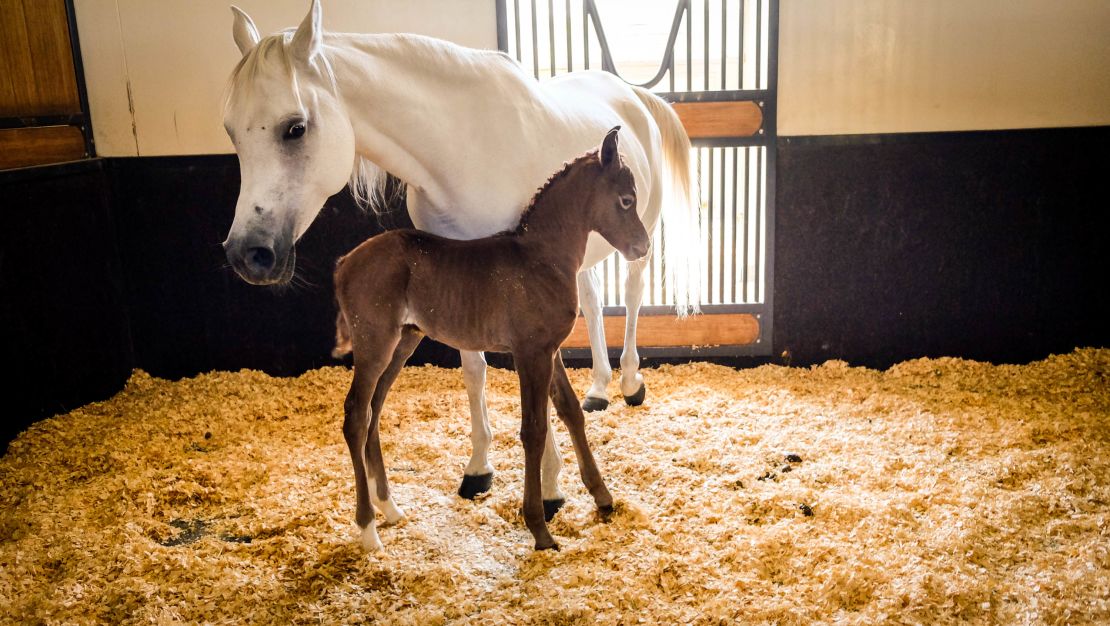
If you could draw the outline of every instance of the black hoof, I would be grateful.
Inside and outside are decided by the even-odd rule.
[[[559,498],[561,499],[543,500],[543,504],[545,521],[550,522],[556,514],[565,504],[565,499]]]
[[[632,396],[624,396],[624,399],[627,405],[632,406],[641,406],[646,396],[646,386],[642,383],[640,387]]]
[[[600,518],[603,522],[607,522],[611,519],[614,512],[614,508],[613,505],[609,505],[605,506],[598,506],[598,514]]]
[[[536,551],[548,550],[561,551],[558,543],[553,541],[550,545],[542,545],[538,543],[534,546]]]
[[[473,499],[478,495],[489,491],[491,488],[493,473],[477,475],[464,475],[462,483],[458,491],[458,495],[467,499]]]
[[[607,408],[609,403],[607,399],[596,398],[587,396],[582,403],[582,409],[587,412],[594,412],[604,410]]]

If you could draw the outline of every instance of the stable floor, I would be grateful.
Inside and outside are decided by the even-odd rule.
[[[386,405],[381,439],[396,498],[409,520],[380,530],[386,552],[366,556],[354,540],[352,471],[341,431],[341,409],[351,372],[339,367],[311,371],[298,378],[273,378],[259,372],[215,373],[170,383],[137,371],[118,396],[39,423],[12,443],[0,466],[0,622],[412,623],[659,623],[1086,623],[1110,621],[1110,351],[1086,349],[1023,366],[1000,366],[953,359],[914,360],[881,372],[832,362],[809,370],[768,366],[740,371],[702,363],[645,370],[649,396],[641,408],[614,402],[606,412],[588,415],[588,433],[618,509],[610,523],[600,522],[580,481],[566,431],[556,426],[566,465],[560,482],[569,502],[550,526],[563,551],[534,553],[520,514],[522,470],[516,378],[512,371],[490,370],[488,392],[497,472],[490,495],[472,502],[454,495],[470,449],[467,404],[459,370],[406,367]],[[571,372],[579,394],[588,386],[584,369]]]

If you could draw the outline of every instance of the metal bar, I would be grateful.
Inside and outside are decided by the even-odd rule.
[[[745,24],[745,17],[747,0],[740,0],[739,21],[738,44],[739,55],[738,70],[738,89],[744,89],[744,46]]]
[[[85,152],[87,157],[96,157],[95,147],[87,89],[85,81],[79,36],[74,5],[74,0],[66,0],[65,5],[70,41],[70,50],[74,67],[79,102],[82,112],[81,118],[78,123],[84,137]]]
[[[538,79],[539,77],[538,52],[538,31],[536,13],[536,0],[530,0],[531,6],[531,20],[532,42],[533,59],[534,77]]]
[[[727,12],[728,0],[722,0],[721,3],[722,10],[721,29],[722,40],[721,41],[721,90],[726,89],[727,63]]]
[[[703,27],[703,56],[704,78],[703,86],[704,90],[710,90],[709,67],[710,57],[709,36],[710,32],[709,7],[709,0],[704,0]]]
[[[508,28],[506,11],[507,11],[505,0],[498,0],[495,7],[496,17],[497,41],[498,50],[504,52],[508,52]]]
[[[759,88],[761,84],[762,48],[762,0],[756,0],[756,10],[755,23],[756,41],[755,45],[756,49],[755,62],[755,87]]]
[[[715,169],[714,164],[715,148],[708,148],[708,195],[706,223],[706,277],[706,299],[712,302],[713,248],[714,206],[714,179]]]
[[[725,250],[726,246],[725,229],[726,182],[726,149],[721,148],[720,169],[721,167],[720,180],[720,211],[719,260],[718,264],[719,278],[719,297],[722,302],[726,300],[725,281]]]
[[[760,244],[761,240],[760,231],[764,203],[762,198],[763,180],[763,151],[756,147],[756,183],[755,196],[756,206],[754,232],[753,294],[756,301],[760,301],[760,289],[762,282],[762,277],[760,273],[761,263]]]
[[[587,7],[584,1],[582,7],[583,31],[584,57],[584,68],[588,70],[590,67],[589,44],[589,21]]]
[[[766,134],[762,135],[757,134],[747,137],[722,137],[718,138],[710,137],[703,137],[690,139],[693,147],[729,147],[752,146],[767,146],[772,141]]]
[[[565,10],[564,10],[566,26],[566,32],[567,68],[567,72],[573,72],[573,58],[572,25],[570,0],[565,0]]]
[[[736,285],[738,281],[737,272],[737,262],[738,250],[740,246],[737,237],[737,227],[738,191],[739,184],[738,171],[739,149],[733,146],[732,150],[733,158],[732,179],[733,183],[732,192],[732,248],[731,271],[732,281],[730,298],[733,302],[737,300],[736,291]]]
[[[686,66],[687,84],[686,91],[693,91],[692,82],[692,22],[693,18],[692,11],[692,4],[687,1],[686,26]]]
[[[744,155],[743,216],[743,237],[742,256],[743,260],[741,268],[742,301],[749,302],[748,293],[748,251],[749,233],[750,193],[750,160],[752,148],[746,146],[743,150]]]
[[[553,0],[547,1],[549,17],[548,21],[549,41],[549,68],[550,76],[556,76],[555,47],[554,16],[554,9]]]
[[[514,19],[515,41],[516,48],[515,49],[515,57],[518,62],[521,62],[521,48],[522,50],[521,38],[519,0],[514,0]]]

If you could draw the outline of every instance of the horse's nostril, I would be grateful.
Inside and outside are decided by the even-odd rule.
[[[247,250],[245,260],[248,266],[262,270],[269,270],[273,268],[276,258],[272,248],[255,247]]]

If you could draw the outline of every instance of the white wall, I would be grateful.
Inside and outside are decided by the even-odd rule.
[[[844,134],[1071,126],[1110,124],[1110,0],[782,0],[780,5],[779,102],[779,133],[785,135]]]
[[[843,134],[1044,127],[1110,124],[1110,0],[780,0],[779,131],[782,135]],[[230,0],[75,0],[97,152],[104,156],[224,153],[232,150],[221,126],[220,103],[225,81],[240,56],[231,39]],[[491,48],[496,46],[494,0],[323,0],[326,28],[359,32],[417,32],[445,38],[467,46]],[[300,23],[309,0],[234,0],[252,16],[264,34]]]
[[[100,156],[128,156],[177,155],[233,152],[222,126],[220,106],[226,79],[240,57],[231,37],[232,14],[228,6],[233,2],[250,14],[263,35],[299,24],[308,10],[309,0],[75,0],[77,20],[97,152]],[[323,0],[324,25],[328,30],[359,32],[413,32],[439,37],[472,47],[496,48],[494,0]]]

